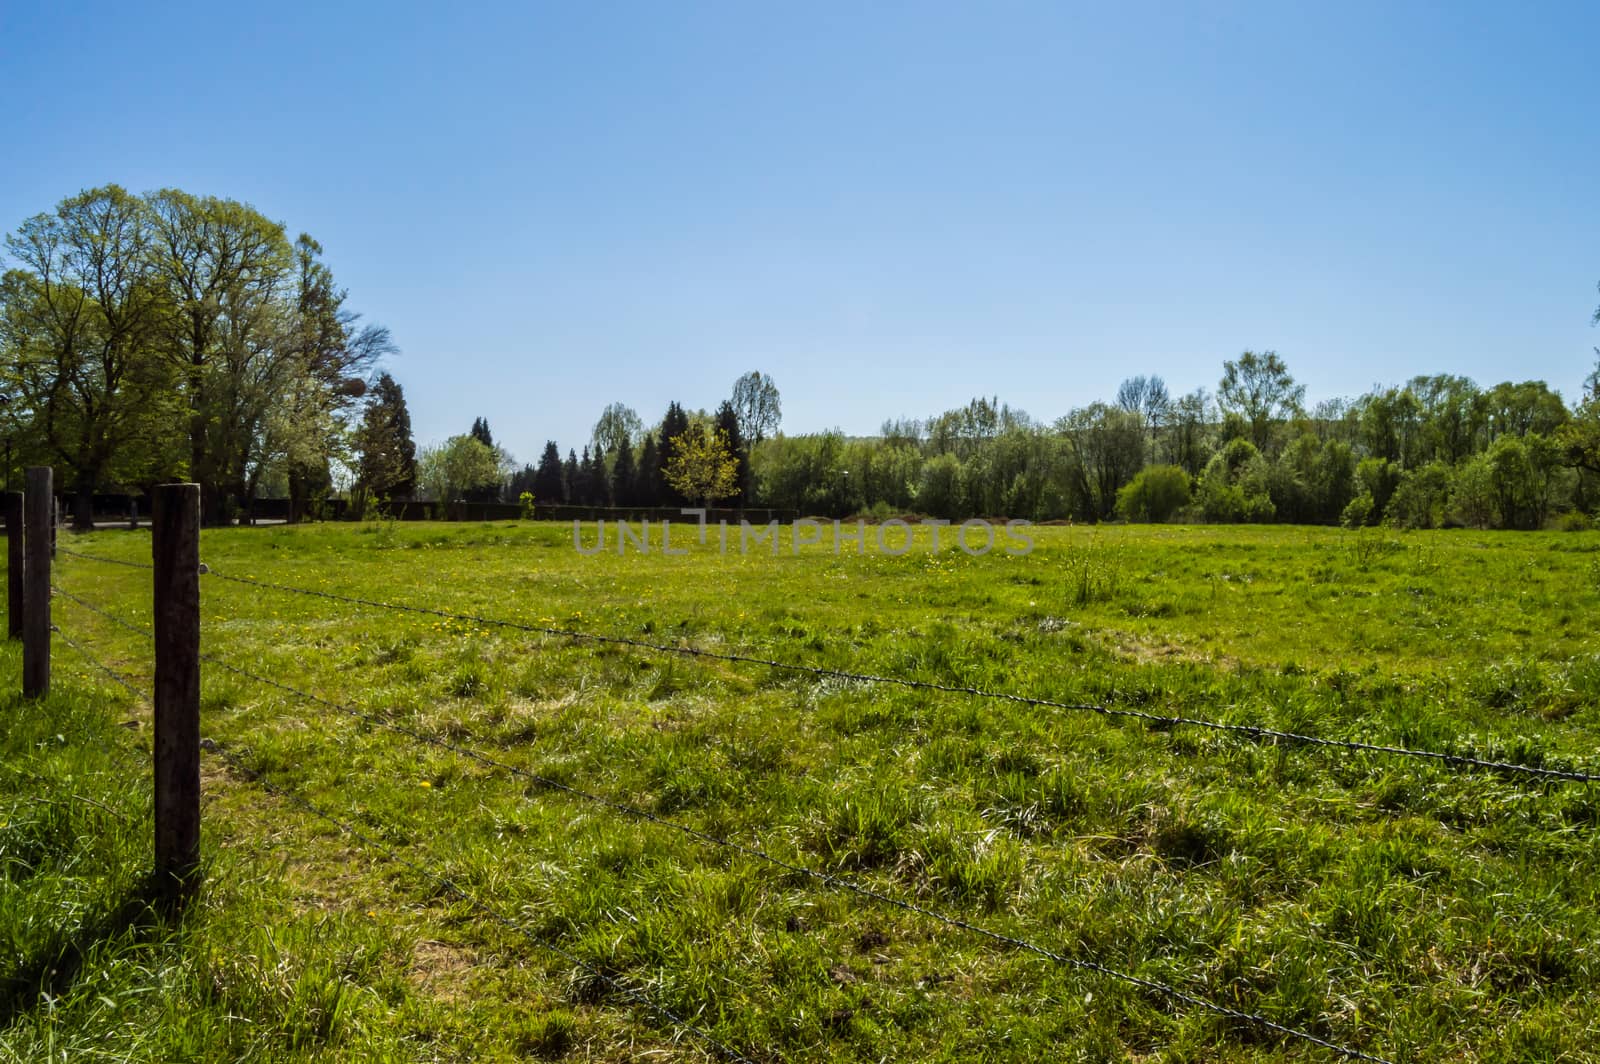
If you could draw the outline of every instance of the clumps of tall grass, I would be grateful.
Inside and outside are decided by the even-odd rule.
[[[1353,559],[1359,568],[1365,570],[1379,560],[1399,553],[1404,550],[1404,545],[1400,539],[1376,529],[1362,528],[1355,531],[1350,538],[1350,551]]]
[[[1125,581],[1125,560],[1121,551],[1096,541],[1091,541],[1086,545],[1072,549],[1065,555],[1063,571],[1066,598],[1072,604],[1080,607],[1114,600]]]

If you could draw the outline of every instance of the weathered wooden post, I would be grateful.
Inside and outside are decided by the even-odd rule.
[[[157,485],[153,498],[152,533],[154,572],[155,675],[154,726],[154,773],[155,867],[157,883],[170,901],[179,902],[193,892],[199,872],[200,814],[199,654],[200,646],[198,565],[199,485],[190,483]]]
[[[50,678],[52,517],[52,469],[48,467],[29,467],[26,472],[26,486],[23,543],[24,547],[23,580],[23,693],[26,698],[43,697],[48,691]]]
[[[10,639],[19,640],[23,636],[24,561],[23,492],[7,491],[5,495],[5,518],[8,560],[8,634]]]

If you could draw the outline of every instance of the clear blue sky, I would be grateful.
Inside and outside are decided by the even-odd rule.
[[[1216,384],[1222,360],[1248,348],[1278,350],[1315,400],[1444,370],[1481,381],[1542,377],[1571,398],[1592,366],[1600,259],[1600,4],[1328,4],[491,4],[201,5],[144,12],[127,3],[55,5],[0,0],[0,229],[101,182],[232,196],[319,238],[358,310],[391,327],[403,352],[394,362],[422,442],[464,431],[481,414],[520,459],[534,460],[545,438],[580,445],[606,402],[623,400],[653,422],[671,399],[711,409],[751,367],[773,374],[782,391],[786,431],[872,432],[889,415],[923,416],[992,393],[1046,420],[1112,391],[1126,374],[1160,372],[1176,392]]]

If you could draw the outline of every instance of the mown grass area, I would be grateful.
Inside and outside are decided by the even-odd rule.
[[[270,591],[219,580],[225,574],[493,617],[791,661],[1600,773],[1600,534],[1381,533],[1283,528],[1041,528],[1032,555],[931,553],[925,530],[905,556],[718,552],[674,531],[687,556],[579,555],[568,527],[522,523],[213,530],[202,538],[204,649],[237,665],[570,784],[975,923],[1397,1060],[1600,1060],[1598,785],[1532,780],[1374,754],[1250,742],[1235,736],[541,636]],[[0,1056],[19,1059],[706,1059],[707,1048],[588,974],[265,788],[299,794],[487,902],[534,936],[637,988],[755,1060],[1324,1060],[1329,1053],[833,889],[207,666],[203,732],[243,766],[206,755],[206,883],[196,907],[176,923],[140,915],[138,882],[148,860],[147,709],[58,642],[55,696],[39,706],[7,701],[0,803],[7,979]],[[61,556],[56,582],[134,623],[149,624],[149,573]],[[143,685],[152,670],[147,642],[59,597],[62,631]],[[64,536],[68,549],[148,561],[146,533]]]

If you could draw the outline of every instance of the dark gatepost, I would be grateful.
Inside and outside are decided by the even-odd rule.
[[[155,868],[157,884],[171,902],[180,902],[191,894],[198,881],[200,830],[200,737],[199,733],[200,671],[199,583],[198,578],[199,485],[190,483],[157,485],[153,496],[152,533],[153,537],[155,650],[154,769]]]
[[[30,698],[43,697],[48,691],[50,678],[52,518],[53,514],[52,471],[51,467],[29,467],[26,473],[24,509],[23,620],[23,695]]]
[[[10,639],[19,640],[23,636],[24,561],[23,492],[7,491],[5,495],[5,521],[7,540],[8,566],[8,634]]]

